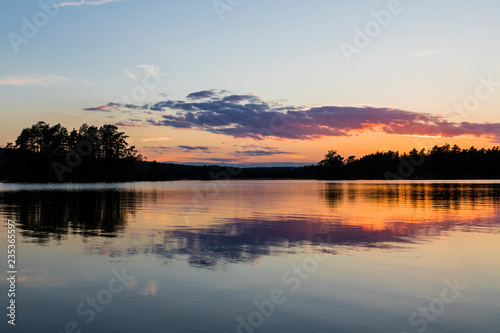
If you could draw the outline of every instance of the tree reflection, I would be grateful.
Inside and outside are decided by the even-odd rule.
[[[0,192],[0,202],[10,219],[19,221],[19,228],[23,231],[23,235],[30,237],[36,242],[44,244],[53,239],[59,240],[71,233],[79,233],[85,237],[96,236],[114,237],[118,231],[123,230],[129,218],[136,211],[137,193],[133,191],[119,191],[115,190],[95,191],[23,191],[12,191]]]
[[[366,201],[374,203],[391,202],[395,205],[402,203],[409,203],[416,208],[420,208],[430,205],[434,207],[453,209],[458,209],[461,207],[474,207],[487,204],[498,205],[500,202],[500,185],[496,184],[425,183],[377,183],[369,184],[353,183],[349,184],[345,183],[325,183],[324,195],[329,205],[333,208],[339,205],[346,195],[348,202],[353,202],[361,198]]]
[[[321,252],[335,253],[341,249],[364,248],[369,249],[397,247],[414,242],[426,241],[456,228],[473,228],[477,226],[498,228],[500,186],[483,184],[363,184],[327,183],[320,191],[330,214],[319,214],[314,216],[290,215],[285,211],[278,211],[265,217],[247,216],[230,217],[214,216],[208,225],[195,228],[177,224],[154,229],[149,228],[124,230],[144,202],[159,203],[163,197],[150,190],[26,191],[0,191],[0,204],[6,216],[19,222],[19,227],[26,239],[41,244],[46,244],[53,240],[64,240],[71,234],[81,234],[88,255],[102,255],[114,258],[126,258],[142,256],[153,256],[167,260],[179,259],[188,262],[191,266],[209,269],[223,269],[231,263],[252,263],[262,257],[283,255],[288,253]],[[490,207],[491,214],[487,219],[476,215],[484,207]],[[414,213],[431,211],[431,219],[423,219]],[[379,209],[378,215],[362,211],[371,207]],[[157,219],[160,215],[150,215],[150,219]],[[117,241],[109,241],[110,237],[118,237]]]

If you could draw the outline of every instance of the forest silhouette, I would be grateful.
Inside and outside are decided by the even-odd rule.
[[[262,179],[320,179],[341,180],[376,179],[500,179],[500,147],[478,149],[474,147],[463,149],[456,145],[452,147],[448,144],[418,151],[414,149],[407,153],[391,151],[369,154],[358,159],[354,156],[344,158],[331,149],[319,163],[301,167],[250,167],[242,168],[212,165],[196,166],[148,161],[132,146],[127,142],[128,136],[114,125],[107,124],[100,127],[83,124],[80,128],[69,131],[59,124],[53,126],[41,121],[28,128],[23,129],[14,143],[8,143],[5,148],[0,149],[0,180],[14,182],[103,182],[189,180]]]

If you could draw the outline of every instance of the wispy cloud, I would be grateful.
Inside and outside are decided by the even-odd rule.
[[[14,76],[4,77],[0,78],[0,86],[49,86],[47,85],[63,82],[71,82],[70,79],[62,76],[54,75],[33,75],[29,76]]]
[[[143,142],[162,141],[168,141],[173,139],[169,137],[156,137],[154,138],[147,138],[140,140]]]
[[[122,0],[99,0],[89,1],[83,0],[81,1],[72,1],[62,2],[54,5],[53,7],[57,7],[76,6],[89,5],[96,6],[106,4],[112,2],[117,2]]]
[[[417,56],[421,57],[424,56],[428,56],[441,54],[446,52],[445,50],[441,50],[429,51],[425,50],[427,51],[422,51],[417,53]]]
[[[131,79],[135,80],[138,77],[134,74],[132,73],[127,69],[125,69],[123,70],[126,75]]]
[[[122,104],[110,102],[110,103],[103,105],[95,107],[84,108],[83,110],[86,111],[92,111],[109,112],[113,110],[118,111],[116,110],[125,109],[139,109],[140,107],[136,105],[130,104]],[[141,120],[138,119],[129,119],[129,120],[137,122]]]
[[[167,152],[172,150],[172,147],[162,146],[142,146],[141,149],[142,150],[150,152],[158,153],[162,153]]]
[[[209,151],[210,149],[209,147],[203,146],[190,146],[182,145],[177,147],[180,148],[184,150],[191,151]]]
[[[246,150],[240,150],[235,152],[236,155],[245,156],[261,156],[284,155],[292,155],[296,153],[290,152],[282,151],[275,147],[261,146],[252,144],[252,145],[241,146],[241,148],[243,148]]]
[[[239,160],[234,159],[222,158],[209,158],[205,160],[207,161],[214,162],[226,163],[230,163],[238,161]]]
[[[105,112],[109,112],[114,109],[118,108],[120,105],[116,103],[110,103],[96,107],[86,108],[85,107],[84,111],[92,111]]]
[[[246,150],[244,151],[236,151],[236,154],[246,156],[265,156],[280,155],[284,155],[293,154],[295,153],[282,151],[274,150]]]

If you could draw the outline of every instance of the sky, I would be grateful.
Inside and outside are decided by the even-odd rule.
[[[0,146],[14,141],[22,129],[42,120],[52,125],[59,123],[72,130],[84,123],[96,125],[115,124],[129,136],[129,142],[150,160],[186,163],[232,164],[279,163],[317,164],[331,148],[343,156],[361,156],[377,151],[422,149],[445,143],[489,148],[500,144],[500,45],[496,42],[500,33],[500,2],[492,0],[388,0],[313,0],[309,1],[287,0],[73,0],[4,0],[0,18]]]

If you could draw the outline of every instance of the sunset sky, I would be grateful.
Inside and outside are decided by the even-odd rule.
[[[468,147],[491,147],[500,144],[500,45],[497,41],[500,34],[500,2],[492,0],[465,1],[400,0],[317,0],[309,1],[287,0],[189,0],[73,0],[5,0],[0,15],[0,99],[1,105],[0,146],[14,141],[21,130],[41,120],[51,124],[59,123],[71,129],[85,123],[100,125],[107,123],[116,124],[130,136],[129,141],[150,160],[190,163],[316,163],[332,148],[345,157],[389,150],[407,151],[447,143]]]

